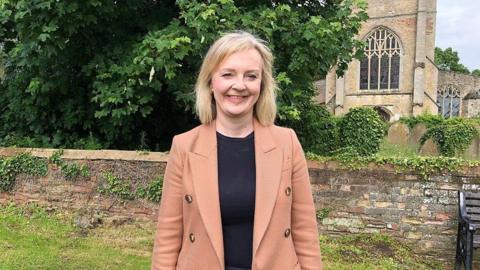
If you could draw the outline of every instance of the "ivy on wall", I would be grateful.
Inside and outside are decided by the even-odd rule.
[[[139,187],[136,191],[136,196],[140,198],[146,199],[153,202],[160,202],[161,197],[163,189],[163,176],[158,176],[151,181],[149,183],[146,187]]]
[[[421,179],[427,180],[430,175],[447,172],[457,172],[469,167],[476,167],[480,166],[480,160],[473,161],[454,157],[445,157],[441,156],[435,157],[427,157],[421,156],[409,158],[393,157],[382,157],[375,155],[368,156],[348,155],[340,155],[329,157],[319,156],[311,153],[307,153],[307,158],[314,161],[323,162],[334,161],[338,162],[341,167],[351,170],[358,170],[366,167],[370,164],[383,165],[393,165],[397,173],[415,172],[418,173]]]
[[[401,117],[399,121],[402,123],[406,124],[410,129],[413,129],[416,125],[420,124],[424,124],[427,128],[430,127],[435,126],[444,122],[445,120],[446,119],[438,115],[424,114],[418,116],[414,117],[410,116],[406,117]]]
[[[480,130],[480,118],[463,118],[457,117],[445,119],[442,116],[436,115],[425,114],[414,117],[402,117],[399,121],[407,125],[412,130],[417,124],[424,124],[427,128],[427,132],[422,137],[419,142],[421,147],[428,139],[433,139],[439,148],[441,155],[450,157],[462,154],[469,146],[475,137],[479,135]]]
[[[159,202],[161,198],[162,191],[163,185],[163,177],[159,176],[155,177],[147,186],[142,186],[134,188],[130,179],[124,179],[117,176],[111,172],[107,171],[102,174],[104,181],[97,189],[99,193],[112,196],[124,200],[145,199],[154,202]]]
[[[420,140],[420,145],[422,145],[430,138],[434,140],[438,146],[442,155],[451,157],[463,153],[470,145],[475,137],[478,136],[478,131],[470,120],[459,118],[452,118],[446,120],[439,124],[430,126],[427,131]]]
[[[73,180],[78,176],[86,177],[90,176],[90,172],[87,166],[83,164],[71,163],[67,163],[60,158],[64,153],[62,149],[58,149],[47,159],[33,156],[29,153],[24,153],[10,157],[0,157],[0,192],[8,192],[13,190],[17,176],[22,173],[33,176],[46,176],[48,172],[48,164],[53,164],[59,166],[66,180]],[[102,174],[104,181],[99,186],[97,190],[102,194],[110,195],[125,200],[144,199],[149,201],[156,202],[160,202],[163,186],[163,176],[157,176],[145,186],[140,186],[135,189],[132,185],[132,181],[115,176],[112,172],[107,171]]]
[[[24,153],[11,157],[0,157],[0,192],[7,192],[12,190],[14,186],[17,175],[23,173],[28,175],[37,176],[46,176],[48,169],[48,165],[45,159],[34,157],[29,153]]]
[[[78,176],[86,177],[90,176],[90,173],[88,167],[84,164],[71,163],[67,163],[63,160],[61,158],[64,152],[63,149],[58,149],[60,150],[56,150],[49,158],[48,161],[53,164],[59,166],[62,172],[67,180],[72,180],[76,178]]]
[[[111,172],[107,171],[102,174],[104,181],[104,183],[98,187],[98,192],[102,194],[112,195],[121,199],[122,200],[133,200],[135,197],[132,191],[131,182],[116,176]]]

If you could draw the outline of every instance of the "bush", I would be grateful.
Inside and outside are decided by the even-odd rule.
[[[334,119],[324,106],[316,104],[310,104],[309,108],[305,108],[300,116],[301,119],[296,121],[287,123],[287,125],[291,127],[296,131],[300,141],[306,152],[310,152],[324,156],[330,156],[338,147],[338,127],[336,119]]]
[[[478,135],[478,131],[473,124],[474,122],[470,119],[452,118],[446,120],[441,124],[430,127],[420,140],[420,144],[423,145],[428,139],[432,138],[436,142],[440,149],[441,154],[445,156],[454,156],[460,154],[467,149],[475,136]]]
[[[38,148],[42,147],[49,148],[53,147],[49,142],[47,138],[42,138],[39,136],[35,137],[25,136],[21,136],[14,133],[13,133],[6,135],[2,138],[0,138],[0,147],[15,147],[34,148]]]
[[[382,140],[386,133],[386,125],[378,114],[374,109],[367,107],[359,107],[351,109],[340,121],[340,127],[339,131],[340,139],[340,143],[342,147],[352,147],[359,155],[364,156],[372,155],[378,152]]]

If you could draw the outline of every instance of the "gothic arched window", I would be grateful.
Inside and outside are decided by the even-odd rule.
[[[389,30],[383,27],[380,27],[365,38],[367,45],[364,52],[365,57],[361,60],[360,67],[360,90],[393,90],[399,88],[400,66],[401,45],[397,37]]]
[[[460,92],[452,86],[450,86],[438,91],[437,94],[437,102],[439,114],[446,118],[454,117],[455,116],[459,116],[460,108]]]

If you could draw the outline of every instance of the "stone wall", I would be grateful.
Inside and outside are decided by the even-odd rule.
[[[480,112],[480,98],[471,98],[463,99],[468,95],[473,96],[475,91],[480,91],[480,77],[476,76],[449,71],[439,71],[438,84],[438,89],[441,90],[451,88],[459,91],[461,99],[460,115],[466,117],[473,117],[477,116]]]
[[[467,99],[462,101],[462,106],[464,114],[467,117],[480,117],[480,98],[478,99]]]
[[[457,225],[457,190],[461,189],[470,190],[478,190],[480,186],[480,168],[466,170],[460,174],[454,174],[448,173],[430,176],[427,180],[421,180],[419,176],[413,172],[409,173],[396,173],[391,166],[370,166],[369,168],[356,171],[342,169],[335,163],[318,164],[310,163],[310,174],[313,186],[315,199],[318,209],[331,209],[329,215],[321,221],[319,227],[321,232],[328,234],[340,234],[366,232],[370,233],[375,232],[387,234],[409,244],[414,252],[443,261],[448,265],[454,261]]]
[[[458,72],[446,71],[440,70],[438,75],[438,88],[443,89],[450,86],[454,86],[459,91],[462,98],[472,91],[480,89],[480,77],[466,74],[456,73]]]
[[[480,168],[465,169],[462,173],[445,173],[431,176],[423,181],[416,172],[397,173],[391,165],[371,165],[366,168],[352,171],[342,168],[335,162],[320,163],[308,161],[313,193],[317,210],[325,215],[319,222],[319,230],[321,234],[338,235],[357,233],[384,233],[409,244],[414,252],[443,261],[448,265],[454,260],[457,219],[457,189],[480,190]],[[131,180],[133,186],[146,185],[154,176],[163,174],[167,158],[164,153],[141,153],[126,151],[95,151],[65,150],[63,157],[66,161],[87,164],[92,175],[67,181],[56,166],[50,164],[48,175],[44,177],[19,176],[14,190],[10,193],[0,193],[0,203],[11,201],[19,203],[35,202],[52,209],[64,208],[107,218],[114,216],[116,220],[135,218],[155,221],[158,203],[152,203],[144,200],[124,201],[98,193],[98,185],[103,182],[102,172],[109,171],[120,177]],[[24,150],[20,149],[0,149],[0,156],[9,156]],[[52,150],[34,150],[32,154],[46,158],[52,154]]]

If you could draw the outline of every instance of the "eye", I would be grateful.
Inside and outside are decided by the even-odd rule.
[[[248,74],[247,77],[252,80],[258,79],[256,78],[259,77],[255,74]]]
[[[229,77],[233,74],[229,73],[225,73],[221,74],[221,77]]]

